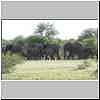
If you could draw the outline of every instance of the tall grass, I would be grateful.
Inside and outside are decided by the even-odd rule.
[[[12,71],[13,69],[14,71],[14,66],[17,64],[21,63],[24,59],[20,54],[12,54],[12,56],[10,52],[8,52],[4,55],[3,53],[2,56],[2,64],[1,69],[2,73],[8,73]]]

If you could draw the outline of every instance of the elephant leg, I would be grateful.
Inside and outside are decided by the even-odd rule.
[[[45,57],[45,60],[49,60],[49,58],[47,54]]]
[[[72,57],[72,55],[70,51],[69,54],[67,57],[67,59],[71,59]]]
[[[66,59],[66,51],[64,49],[64,59]]]
[[[59,55],[59,51],[57,51],[57,58],[58,60],[61,59]]]
[[[73,57],[74,57],[72,53],[70,53],[68,57],[69,59],[73,59]]]
[[[57,58],[59,61],[61,59],[59,55]]]
[[[54,60],[55,59],[53,55],[51,56],[51,60]]]

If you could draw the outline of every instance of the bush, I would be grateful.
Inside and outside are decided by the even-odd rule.
[[[47,37],[35,36],[30,36],[25,39],[24,43],[31,44],[40,43],[47,44],[49,42]]]
[[[84,60],[82,64],[79,64],[78,68],[75,70],[81,70],[87,68],[91,66],[91,64],[89,60]]]
[[[7,73],[11,72],[14,68],[15,65],[21,63],[24,59],[21,55],[17,54],[15,54],[11,55],[9,51],[8,53],[5,54],[7,55],[2,54],[2,67],[1,65],[2,69],[1,68],[2,72],[3,73]]]

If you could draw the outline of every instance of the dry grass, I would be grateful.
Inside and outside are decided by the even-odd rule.
[[[84,64],[84,60],[67,60],[51,61],[33,61],[35,60],[30,61],[26,61],[22,64],[18,64],[15,66],[13,67],[17,68],[12,72],[7,74],[3,74],[3,79],[8,80],[95,80],[97,79],[95,74],[93,75],[90,74],[92,73],[96,70],[97,66],[97,62],[94,60],[90,59],[88,60],[87,60],[86,64],[90,63],[89,64],[88,67]],[[84,66],[83,70],[81,67],[82,64],[82,68]]]

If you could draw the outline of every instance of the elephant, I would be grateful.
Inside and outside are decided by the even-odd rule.
[[[11,54],[13,54],[17,53],[22,54],[22,46],[24,45],[18,44],[9,44],[8,46],[7,44],[6,51],[10,51]]]
[[[20,53],[21,55],[25,57],[29,60],[34,59],[34,60],[39,59],[41,59],[43,55],[43,51],[44,45],[42,44],[36,43],[38,44],[9,44],[4,47],[2,47],[2,53],[7,54],[5,53],[9,51],[11,55],[16,53]]]
[[[37,44],[33,44],[32,46],[33,58],[35,59],[39,59],[39,60],[43,58],[44,45],[45,44],[39,43],[35,43]]]
[[[1,48],[3,54],[5,55],[9,50],[11,53],[12,45],[13,44],[8,44],[4,46],[2,46],[2,50]]]
[[[14,53],[22,53],[22,45],[13,45],[11,49],[11,52]]]
[[[43,55],[45,56],[45,59],[49,59],[53,60],[56,59],[60,59],[59,52],[59,50],[60,46],[56,44],[48,44],[44,45],[44,51]]]
[[[82,43],[76,42],[71,43],[73,42],[67,42],[64,46],[64,59],[68,58],[66,59],[72,59],[76,57],[79,59],[80,59],[81,52],[83,47],[81,44]]]
[[[4,48],[5,52],[11,51],[12,45],[13,44],[7,44]]]
[[[10,54],[18,53],[22,54],[26,59],[27,57],[27,60],[32,60],[32,59],[36,60],[47,59],[51,59],[52,60],[56,58],[56,59],[60,59],[59,52],[59,50],[60,46],[56,44],[46,44],[40,43],[37,43],[33,44],[27,44],[21,45],[15,44],[11,45],[13,44],[7,45],[6,50],[6,52],[9,51],[12,53]]]
[[[42,59],[43,55],[44,45],[40,43],[35,43],[37,44],[27,44],[22,47],[22,54],[29,60],[33,60],[31,59],[38,60]]]
[[[77,57],[77,59],[82,59],[93,58],[95,54],[95,53],[92,47],[87,47],[82,45],[80,42],[76,41],[76,42],[71,43],[73,42],[67,42],[64,46],[64,59],[67,59],[65,58],[70,59],[75,59],[73,58]]]
[[[29,44],[24,44],[22,47],[22,55],[28,60],[29,60],[33,59],[32,48]]]
[[[4,47],[2,47],[2,53],[5,55],[8,51],[10,54],[11,55],[16,54],[16,53],[21,55],[24,56],[22,51],[23,45],[21,44],[8,44]]]
[[[37,43],[35,44],[34,44],[23,46],[23,55],[29,60],[33,59],[36,60],[48,59],[52,59],[52,60],[56,58],[59,59],[60,59],[59,52],[59,46],[54,44],[47,44]]]
[[[94,52],[93,48],[89,47],[84,47],[82,50],[81,57],[82,59],[93,58],[95,56],[95,52]]]
[[[19,53],[23,56],[29,60],[33,60],[31,59],[35,60],[50,59],[52,60],[57,59],[61,59],[59,53],[61,46],[57,44],[46,44],[40,43],[37,43],[33,44],[8,44],[4,46],[2,46],[2,53],[6,54],[6,52],[10,51],[11,54]],[[64,53],[64,59],[86,59],[91,57],[92,59],[94,56],[98,56],[97,55],[94,50],[93,48],[84,46],[80,42],[76,41],[74,42],[69,42],[65,43],[63,47]]]

